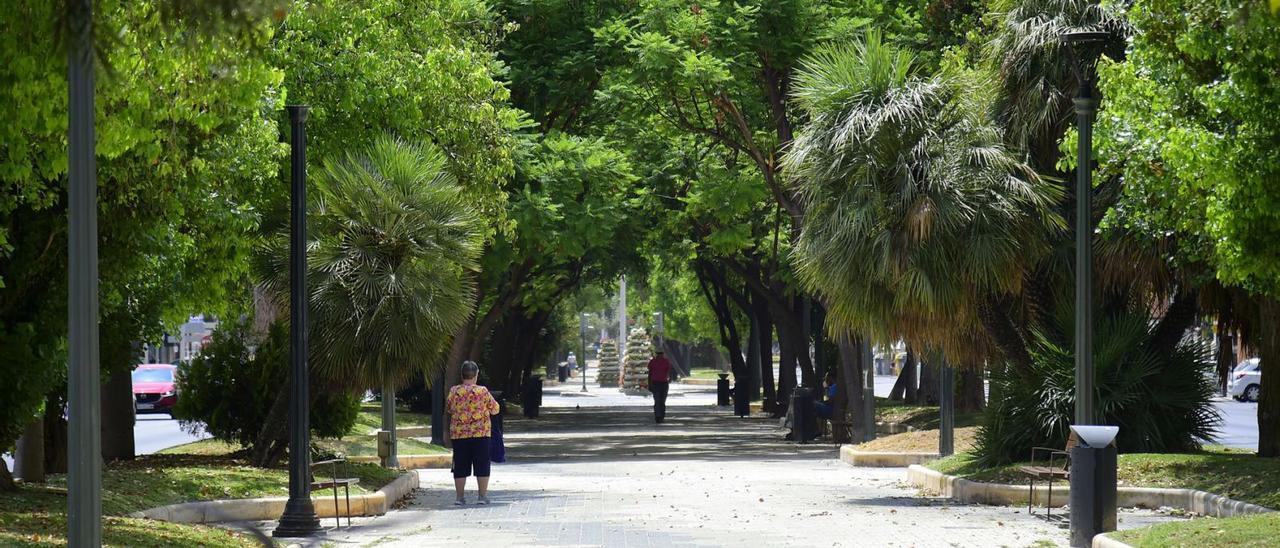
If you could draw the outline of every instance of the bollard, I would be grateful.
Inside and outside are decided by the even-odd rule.
[[[377,433],[377,454],[382,466],[387,466],[391,451],[391,432],[386,430],[379,430]]]
[[[526,383],[524,391],[522,395],[523,412],[523,416],[527,418],[538,418],[542,397],[542,379],[537,375],[532,375]]]
[[[740,380],[732,390],[733,398],[734,414],[739,417],[747,417],[750,413],[750,392],[746,387]]]
[[[792,434],[792,440],[797,443],[804,444],[817,437],[817,418],[812,389],[801,386],[794,389],[791,396]]]
[[[1119,427],[1111,426],[1071,426],[1072,436],[1077,441],[1070,451],[1070,531],[1071,547],[1092,547],[1092,538],[1098,534],[1117,530],[1117,449],[1114,441]]]
[[[730,390],[730,382],[727,373],[718,373],[719,378],[717,381],[717,406],[727,406],[731,405]]]

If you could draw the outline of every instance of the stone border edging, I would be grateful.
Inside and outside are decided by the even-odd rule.
[[[862,451],[855,449],[853,445],[841,445],[840,452],[840,460],[852,466],[873,467],[906,467],[923,463],[940,458],[939,453],[913,452],[894,452]]]
[[[420,455],[398,455],[397,458],[400,468],[411,470],[418,469],[430,469],[451,468],[452,464],[452,453],[443,453],[442,454]],[[357,463],[379,463],[380,459],[376,456],[355,456],[347,458],[348,462]]]
[[[1132,487],[1118,487],[1117,492],[1117,504],[1121,507],[1138,507],[1150,509],[1165,507],[1178,508],[1201,515],[1219,517],[1271,512],[1275,510],[1257,505],[1198,490]],[[908,482],[919,488],[935,492],[962,502],[1009,506],[1020,506],[1027,504],[1028,490],[1026,486],[976,482],[952,476],[918,465],[910,465],[908,469]],[[1053,488],[1053,496],[1050,502],[1047,488],[1039,486],[1033,491],[1034,504],[1040,506],[1064,506],[1068,503],[1069,489],[1066,485]]]
[[[716,386],[719,379],[704,379],[684,378],[679,381],[679,383],[692,386]]]
[[[264,521],[277,519],[282,515],[288,497],[265,497],[261,498],[203,501],[172,504],[132,513],[128,517],[151,519],[160,521],[186,523],[202,523],[240,521]],[[417,472],[407,471],[375,492],[350,496],[350,512],[352,516],[373,516],[385,514],[394,503],[402,499],[420,485]],[[346,511],[346,502],[340,493],[336,510],[331,492],[327,497],[315,491],[312,498],[318,518],[334,518],[335,510]]]
[[[1093,548],[1135,548],[1128,544],[1110,537],[1105,533],[1101,533],[1092,537],[1091,546]]]

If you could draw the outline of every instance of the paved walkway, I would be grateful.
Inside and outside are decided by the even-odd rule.
[[[678,401],[714,402],[714,387],[674,387],[667,422],[653,425],[649,398],[601,393],[612,405],[583,405],[572,402],[592,398],[547,392],[543,416],[536,420],[508,417],[506,440],[508,463],[493,465],[491,506],[454,507],[450,473],[446,470],[420,471],[423,488],[405,508],[382,517],[356,520],[356,527],[331,533],[320,542],[328,546],[660,546],[1055,546],[1066,541],[1065,525],[1026,515],[1025,509],[963,505],[940,499],[920,498],[916,490],[904,484],[904,469],[852,468],[838,461],[832,445],[796,445],[784,441],[775,421],[759,418],[739,419],[708,404],[678,406]],[[1168,518],[1149,513],[1124,512],[1119,522],[1124,529]],[[467,496],[474,501],[474,483]]]

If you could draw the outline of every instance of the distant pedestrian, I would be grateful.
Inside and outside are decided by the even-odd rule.
[[[665,409],[673,368],[671,363],[665,356],[663,351],[659,350],[654,358],[648,362],[649,391],[653,394],[654,402],[655,423],[662,423],[665,418]]]
[[[456,495],[455,505],[465,505],[464,489],[467,477],[474,474],[478,484],[478,504],[488,504],[487,492],[490,474],[491,440],[492,427],[490,417],[500,412],[499,404],[485,387],[476,385],[479,371],[478,364],[467,360],[461,367],[462,384],[453,387],[447,397],[446,408],[450,416],[450,436],[453,447],[453,471]]]

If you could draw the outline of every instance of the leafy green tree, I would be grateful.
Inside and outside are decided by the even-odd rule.
[[[413,142],[428,142],[444,151],[451,174],[490,218],[501,219],[503,195],[498,185],[513,172],[514,131],[523,125],[520,112],[507,105],[509,93],[498,77],[501,70],[492,47],[502,34],[494,14],[482,0],[430,0],[419,2],[392,0],[300,0],[295,3],[271,42],[270,59],[283,73],[288,102],[312,106],[308,122],[309,156],[321,160],[343,157],[351,147],[367,147],[388,132]]]
[[[272,324],[266,333],[255,333],[246,322],[224,321],[213,334],[211,342],[203,346],[200,356],[178,369],[178,379],[183,392],[174,408],[174,415],[187,430],[194,432],[205,431],[217,439],[254,451],[261,425],[267,420],[277,391],[289,382],[289,333],[285,323]],[[345,390],[314,390],[317,399],[311,406],[311,428],[314,435],[336,439],[346,435],[354,425],[361,401],[348,384]],[[268,450],[282,453],[284,447]],[[276,439],[271,443],[285,443]]]
[[[316,195],[309,221],[309,341],[317,375],[331,381],[343,380],[347,386],[383,388],[383,429],[394,433],[395,392],[417,373],[436,369],[451,337],[473,313],[474,289],[469,275],[477,268],[484,226],[476,209],[452,175],[444,152],[432,146],[409,144],[386,135],[367,148],[350,152],[344,159],[328,159],[315,178]],[[288,299],[287,238],[276,238],[264,253],[265,289],[282,303]],[[395,463],[394,434],[390,462]]]
[[[1100,118],[1099,137],[1104,173],[1123,179],[1125,215],[1114,221],[1143,234],[1175,234],[1180,244],[1171,256],[1184,265],[1204,265],[1224,284],[1252,294],[1237,316],[1244,317],[1262,358],[1264,377],[1258,415],[1260,456],[1280,456],[1280,305],[1280,254],[1273,243],[1280,234],[1280,191],[1274,183],[1280,178],[1280,131],[1272,121],[1280,117],[1280,79],[1273,68],[1280,62],[1280,47],[1274,39],[1280,20],[1261,3],[1197,2],[1155,0],[1133,7],[1128,14],[1136,32],[1125,63],[1103,66],[1102,75],[1105,115]]]
[[[111,320],[101,339],[104,373],[125,375],[136,359],[132,350],[138,342],[158,336],[166,324],[193,310],[221,311],[232,287],[242,280],[256,220],[254,206],[269,189],[281,151],[275,126],[263,114],[261,98],[281,77],[260,55],[271,29],[261,20],[230,34],[194,32],[189,25],[175,24],[163,9],[169,3],[103,2],[98,7],[99,28],[120,29],[100,51],[112,70],[104,74],[97,92],[97,149],[99,188],[101,314]],[[6,398],[1,406],[0,447],[11,447],[22,425],[33,419],[46,393],[60,391],[55,382],[65,367],[61,358],[65,338],[66,238],[65,199],[66,65],[54,27],[62,4],[11,0],[3,5],[0,80],[7,82],[8,98],[0,107],[0,176],[5,188],[0,200],[0,334],[23,347],[4,353],[38,360],[6,361],[2,371],[24,391],[21,398]]]

